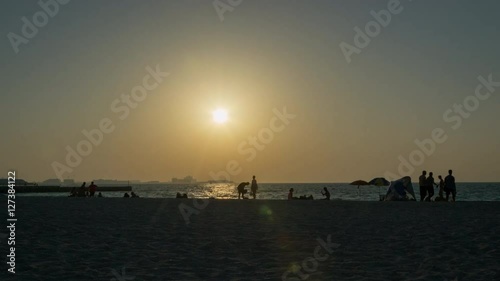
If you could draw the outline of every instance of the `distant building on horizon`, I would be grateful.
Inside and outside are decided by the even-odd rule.
[[[196,183],[197,181],[196,179],[191,176],[187,176],[182,179],[174,178],[172,178],[172,183]]]
[[[16,186],[24,186],[33,183],[29,183],[26,181],[25,180],[16,178],[15,183]],[[5,178],[1,178],[0,181],[0,186],[7,186],[9,183],[9,179]]]
[[[62,183],[62,186],[68,187],[69,186],[71,187],[76,186],[76,182],[72,179],[64,179]]]
[[[60,186],[62,182],[58,179],[57,178],[55,179],[48,179],[40,183],[40,185],[51,186]]]
[[[229,180],[222,178],[218,180],[210,180],[206,182],[213,184],[214,183],[233,183],[233,181],[231,180]]]
[[[136,184],[141,182],[138,180],[121,180],[103,179],[96,179],[98,180],[94,180],[94,183],[99,186],[100,185],[126,185],[135,183]]]

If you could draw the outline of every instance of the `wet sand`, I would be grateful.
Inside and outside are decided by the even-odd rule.
[[[16,225],[16,275],[9,274],[1,280],[273,280],[500,280],[500,202],[466,202],[446,203],[321,201],[218,200],[196,201],[191,199],[87,198],[17,197],[16,208],[18,221]],[[1,242],[1,255],[7,255],[7,244],[4,237]],[[187,221],[179,209],[192,214]],[[6,276],[8,265],[4,264],[1,276]],[[2,196],[2,204],[6,207],[6,197]]]

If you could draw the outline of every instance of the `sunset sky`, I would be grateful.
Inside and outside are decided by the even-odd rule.
[[[211,174],[227,170],[228,162],[235,181],[249,181],[254,173],[260,182],[343,182],[389,175],[410,175],[415,181],[422,169],[445,175],[448,169],[454,169],[457,181],[500,181],[500,131],[498,127],[500,99],[500,22],[498,1],[401,1],[399,14],[392,14],[390,22],[348,63],[340,47],[342,42],[355,46],[355,27],[362,28],[375,18],[369,13],[388,9],[389,0],[365,1],[266,1],[244,0],[220,16],[211,1],[180,0],[176,1],[74,1],[58,5],[59,10],[27,43],[19,44],[17,54],[7,34],[22,35],[23,17],[33,22],[33,15],[42,10],[37,1],[6,1],[1,8],[0,77],[2,88],[0,107],[0,170],[7,178],[7,171],[15,169],[18,177],[33,181],[55,178],[54,162],[72,169],[61,177],[89,181],[93,179],[167,180],[191,175],[200,180],[211,180]],[[87,140],[81,130],[97,130],[105,117],[114,127],[76,167],[68,167],[66,146],[76,150],[79,142]],[[157,85],[126,115],[122,97],[143,84],[145,80]],[[436,127],[445,135],[429,155],[418,152],[416,141],[431,138]],[[213,113],[218,109],[227,112],[227,122],[214,122]],[[488,89],[477,77],[489,78],[496,84],[487,98]],[[402,174],[397,169],[402,159],[409,162],[413,169]],[[477,107],[460,115],[454,110],[465,101],[471,102],[465,108]],[[424,155],[423,163],[411,164],[411,153]],[[156,68],[169,75],[146,78]],[[479,84],[483,100],[473,98]],[[276,117],[285,109],[293,118]],[[252,146],[248,138],[257,136],[258,147]]]

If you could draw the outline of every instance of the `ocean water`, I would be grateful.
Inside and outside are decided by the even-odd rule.
[[[347,183],[259,183],[259,187],[257,199],[286,200],[290,188],[295,188],[294,196],[311,195],[316,199],[324,198],[321,194],[323,187],[327,187],[331,194],[331,200],[337,200],[362,201],[379,201],[379,194],[385,195],[388,187],[360,186],[358,191],[357,186],[352,186]],[[176,184],[134,185],[132,190],[141,197],[146,198],[175,198],[177,192],[183,193],[187,193],[189,198],[208,198],[213,197],[219,199],[237,199],[236,184],[222,183],[215,183],[213,184],[205,183],[203,184],[188,184],[190,185]],[[500,201],[500,183],[457,183],[457,201]],[[68,193],[27,193],[25,194],[17,194],[23,196],[68,196]],[[104,197],[122,197],[125,192],[103,192]],[[417,183],[413,183],[413,188],[419,200],[419,188]],[[438,189],[435,189],[435,198],[438,194]]]

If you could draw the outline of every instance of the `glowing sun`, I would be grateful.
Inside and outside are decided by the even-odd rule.
[[[228,114],[226,110],[224,109],[218,109],[214,111],[213,110],[212,117],[213,115],[213,120],[215,123],[222,124],[227,122],[228,120]]]

